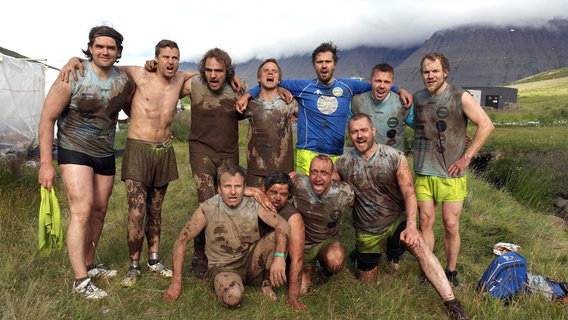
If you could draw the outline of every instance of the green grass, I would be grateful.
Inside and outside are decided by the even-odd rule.
[[[19,168],[17,164],[4,167],[0,176],[2,197],[0,204],[0,250],[3,264],[0,273],[0,295],[2,319],[32,319],[47,318],[70,319],[265,319],[444,319],[445,311],[435,291],[429,286],[420,286],[418,282],[419,267],[414,258],[407,254],[403,257],[401,271],[391,271],[383,262],[378,282],[372,285],[363,284],[356,280],[352,272],[353,266],[350,262],[344,271],[302,298],[309,308],[307,314],[300,314],[286,307],[283,303],[287,293],[285,288],[276,289],[281,302],[272,303],[263,298],[257,288],[246,287],[246,296],[242,306],[235,310],[228,310],[220,306],[206,281],[194,279],[187,263],[184,270],[184,293],[176,303],[167,303],[162,300],[163,291],[167,288],[169,281],[143,272],[140,282],[134,288],[122,288],[119,283],[126,271],[129,261],[125,236],[127,211],[124,186],[117,175],[104,230],[98,250],[98,260],[119,269],[119,278],[96,280],[111,295],[102,301],[86,302],[78,298],[71,292],[72,274],[65,247],[45,256],[37,251],[37,211],[39,207],[39,191],[35,169],[20,168],[17,178],[5,168]],[[564,226],[557,218],[529,209],[515,201],[510,195],[497,190],[481,180],[471,177],[468,186],[470,191],[462,217],[462,250],[458,268],[464,287],[457,289],[456,294],[474,319],[510,319],[563,318],[566,306],[545,301],[538,297],[524,298],[509,307],[475,292],[476,282],[493,257],[492,245],[501,241],[513,242],[522,246],[522,254],[528,259],[530,272],[566,281],[565,266],[568,261],[568,235]],[[165,264],[171,265],[171,253],[175,238],[197,205],[194,184],[190,176],[186,142],[175,142],[180,178],[170,184],[164,205],[161,253]],[[354,246],[350,215],[345,215],[342,236],[348,251]],[[62,208],[63,226],[68,224],[68,208],[60,182],[55,186]],[[441,240],[436,243],[435,253],[443,257],[443,244]],[[442,233],[439,218],[436,227],[437,239]],[[192,249],[188,249],[187,262],[191,257]]]

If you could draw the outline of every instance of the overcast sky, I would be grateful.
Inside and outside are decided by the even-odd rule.
[[[31,0],[22,2],[10,1],[2,5],[0,24],[0,46],[30,57],[47,59],[46,63],[60,69],[71,56],[83,56],[81,50],[86,48],[90,27],[103,24],[112,26],[125,36],[123,56],[119,65],[140,65],[154,56],[154,46],[160,39],[169,39],[177,42],[180,48],[182,61],[197,62],[205,51],[214,47],[226,49],[237,64],[253,58],[280,57],[309,52],[322,42],[332,40],[343,50],[361,45],[376,46],[406,46],[422,43],[436,31],[466,24],[477,23],[497,25],[536,25],[551,18],[568,18],[568,0],[475,0],[471,1],[407,0],[386,1],[376,0],[330,0],[326,1],[292,0],[283,1],[255,0],[244,1],[226,0],[201,1],[197,0],[175,1],[103,1]]]

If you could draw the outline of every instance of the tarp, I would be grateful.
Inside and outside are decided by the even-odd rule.
[[[24,152],[31,146],[37,145],[37,133],[39,120],[45,96],[45,71],[46,67],[42,64],[33,62],[19,60],[0,53],[0,153]]]

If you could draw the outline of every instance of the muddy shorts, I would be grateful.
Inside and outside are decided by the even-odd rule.
[[[229,272],[234,273],[239,275],[244,284],[248,283],[247,282],[247,273],[252,267],[252,259],[254,251],[256,247],[256,243],[249,247],[249,252],[238,260],[228,265],[224,266],[212,266],[208,271],[210,284],[214,289],[214,281],[216,276],[220,273],[225,272]]]
[[[162,143],[150,142],[132,139],[127,139],[124,155],[123,154],[121,181],[128,179],[138,181],[149,187],[159,187],[167,184],[171,181],[178,179],[178,172],[174,148],[171,139]]]
[[[406,226],[406,215],[401,215],[386,231],[381,234],[376,235],[374,234],[368,234],[360,232],[356,232],[356,242],[355,247],[357,252],[364,253],[385,253],[387,246],[387,241],[392,238],[395,242],[400,243],[400,235]]]
[[[339,238],[335,237],[332,237],[310,247],[304,248],[304,258],[303,265],[306,266],[311,266],[315,264],[322,249],[323,249],[328,245],[334,242],[340,242]]]

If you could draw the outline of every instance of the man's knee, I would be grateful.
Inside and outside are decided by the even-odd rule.
[[[327,267],[331,272],[336,273],[340,271],[344,268],[345,260],[345,252],[343,247],[340,243],[336,242],[329,245],[325,250],[323,259]]]
[[[215,277],[214,284],[215,291],[218,298],[220,302],[224,307],[231,308],[236,308],[241,304],[243,297],[244,292],[244,288],[241,282],[236,279],[237,275],[225,273],[220,273]]]

